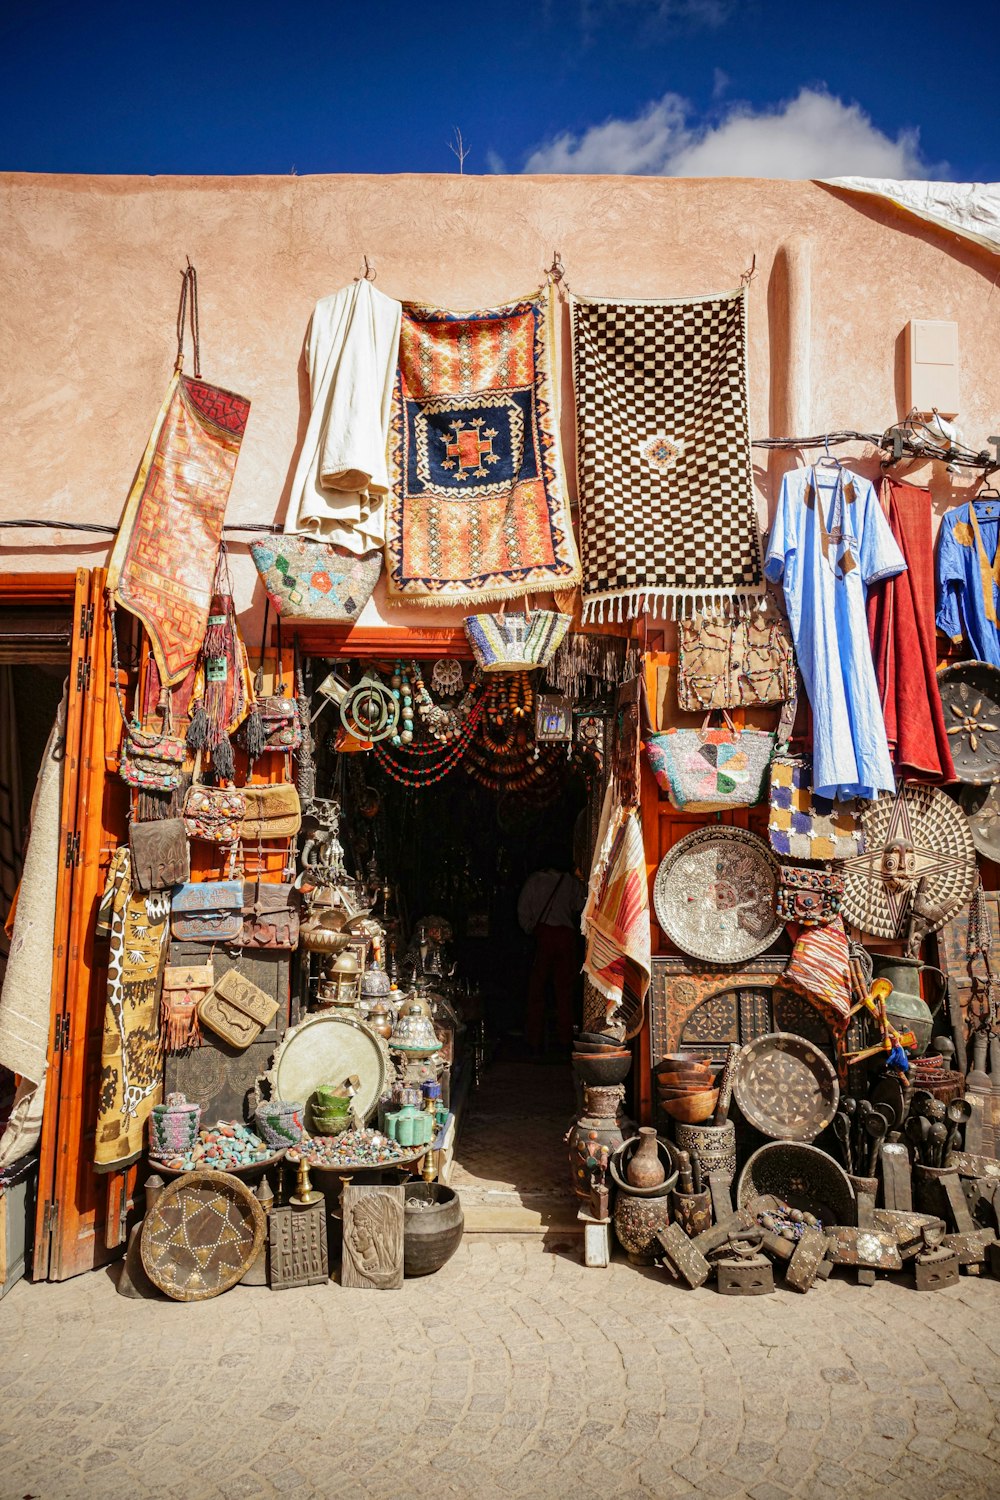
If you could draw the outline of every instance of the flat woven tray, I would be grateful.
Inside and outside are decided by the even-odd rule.
[[[746,1120],[764,1135],[773,1139],[806,1142],[812,1142],[833,1119],[839,1098],[839,1088],[835,1068],[819,1048],[803,1037],[788,1033],[771,1033],[751,1041],[740,1051],[733,1077],[733,1093]]]
[[[207,1300],[228,1290],[239,1281],[256,1258],[266,1235],[266,1215],[249,1188],[236,1177],[224,1172],[204,1171],[182,1174],[167,1185],[143,1223],[140,1246],[143,1266],[151,1281],[168,1296],[179,1301]]]

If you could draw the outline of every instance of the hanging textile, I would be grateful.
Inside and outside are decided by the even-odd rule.
[[[306,346],[312,408],[290,493],[285,532],[302,532],[339,545],[358,555],[383,546],[385,531],[385,497],[389,487],[386,460],[387,437],[400,334],[401,304],[376,290],[369,280],[362,278],[317,303],[310,322]]]
[[[250,406],[248,399],[201,381],[194,272],[192,267],[185,275],[179,315],[177,363],[128,498],[108,568],[107,587],[114,602],[138,617],[146,627],[162,684],[167,687],[182,680],[194,663],[206,631],[216,560],[226,506]],[[192,297],[192,324],[195,331],[195,379],[182,374],[184,322],[189,283]]]
[[[584,972],[607,1002],[607,1016],[623,1007],[630,1014],[641,1010],[651,973],[651,941],[646,870],[641,825],[636,811],[625,808],[617,800],[613,784],[608,784],[582,921],[586,944]]]
[[[159,1024],[159,985],[166,947],[170,901],[170,892],[141,893],[132,883],[130,850],[123,846],[114,853],[97,918],[97,936],[109,941],[108,984],[102,1044],[102,1065],[94,1162],[99,1171],[123,1168],[138,1158],[143,1150],[143,1128],[152,1108],[162,1098],[162,1055]]]
[[[44,751],[35,790],[30,817],[30,832],[11,930],[10,950],[0,1000],[0,1064],[35,1084],[41,1083],[46,1071],[50,1016],[53,951],[55,946],[56,874],[60,861],[60,829],[67,697],[65,691]]]
[[[908,567],[905,573],[875,584],[869,593],[867,611],[870,640],[889,750],[897,775],[929,782],[953,781],[954,771],[937,679],[934,610],[934,568],[931,526],[931,492],[887,477],[882,480],[881,499],[891,529]]]
[[[872,799],[881,791],[896,790],[879,699],[865,613],[867,586],[905,571],[906,565],[869,480],[837,466],[835,471],[814,467],[785,474],[769,541],[766,566],[767,577],[782,584],[799,667],[813,713],[813,792],[819,797],[845,800],[855,797]]]
[[[728,600],[755,598],[764,590],[761,547],[755,508],[747,406],[745,289],[711,297],[632,302],[572,297],[571,308],[583,566],[583,621],[630,618],[647,609],[678,614],[725,608]]]
[[[536,295],[492,310],[459,314],[417,304],[404,304],[390,440],[391,495],[386,516],[386,554],[390,596],[426,604],[490,602],[571,586],[581,578],[565,487],[556,405],[558,349],[551,288]]]
[[[987,505],[980,502],[981,515],[975,502],[956,507],[943,516],[938,535],[937,562],[937,627],[957,644],[966,638],[974,658],[1000,668],[1000,505],[994,500]]]

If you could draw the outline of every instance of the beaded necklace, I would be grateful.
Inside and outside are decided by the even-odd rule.
[[[478,668],[469,686],[457,704],[449,707],[435,703],[425,684],[419,664],[415,660],[412,664],[413,678],[413,689],[418,713],[428,732],[434,739],[442,743],[453,741],[460,735],[476,700],[481,686],[481,674]]]

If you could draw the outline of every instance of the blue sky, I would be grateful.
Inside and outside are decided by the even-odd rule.
[[[850,174],[992,180],[1000,176],[994,6],[878,0],[823,5],[809,0],[522,0],[455,6],[401,0],[279,4],[259,0],[199,1],[29,0],[0,14],[0,170],[199,174],[457,171],[448,142],[459,125],[469,149],[465,171],[633,171],[685,175],[825,176]]]

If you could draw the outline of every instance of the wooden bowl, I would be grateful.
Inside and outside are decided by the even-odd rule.
[[[602,1055],[610,1051],[615,1053],[625,1050],[616,1039],[610,1038],[602,1042],[586,1041],[578,1037],[573,1044],[573,1052]]]
[[[681,1068],[697,1067],[702,1068],[711,1067],[711,1059],[692,1053],[666,1054],[658,1061],[653,1070],[655,1074],[660,1075]]]
[[[675,1086],[679,1084],[693,1083],[700,1084],[706,1087],[712,1086],[714,1076],[711,1068],[693,1068],[689,1069],[679,1069],[674,1072],[660,1074],[656,1076],[657,1086]]]
[[[658,1095],[662,1097],[667,1097],[707,1090],[715,1086],[713,1080],[710,1076],[704,1079],[680,1080],[669,1083],[657,1083],[656,1087]]]
[[[675,1119],[687,1124],[700,1124],[708,1120],[714,1112],[718,1101],[719,1088],[698,1091],[684,1096],[660,1100],[661,1105],[665,1112]]]

